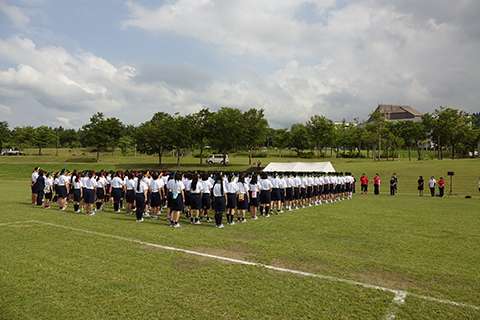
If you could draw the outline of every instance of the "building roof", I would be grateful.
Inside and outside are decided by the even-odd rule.
[[[423,114],[417,111],[410,106],[402,105],[397,105],[379,104],[375,111],[379,111],[382,118],[389,120],[409,120],[420,119]],[[370,117],[368,121],[371,121],[371,117]]]
[[[335,170],[331,163],[332,162],[308,162],[310,163],[302,162],[286,163],[270,162],[266,168],[262,171],[269,172],[335,172]]]

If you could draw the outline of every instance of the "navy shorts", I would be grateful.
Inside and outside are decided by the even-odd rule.
[[[260,204],[270,204],[271,200],[271,194],[270,190],[261,190],[260,195]]]
[[[95,200],[95,190],[93,189],[85,189],[84,194],[84,202],[88,204],[93,204]]]
[[[312,198],[312,186],[307,186],[307,197],[308,199]]]
[[[82,198],[81,200],[81,190],[79,189],[75,189],[74,191],[73,189],[74,202],[81,202]]]
[[[202,203],[201,194],[199,193],[191,193],[191,202],[190,200],[191,209],[196,210],[200,210],[202,207]]]
[[[226,206],[229,209],[235,209],[236,207],[236,197],[235,193],[227,193],[227,201],[228,199]]]
[[[127,190],[126,196],[126,200],[128,204],[129,203],[133,204],[135,199],[135,195],[133,190]]]
[[[301,188],[300,193],[301,200],[302,199],[306,199],[306,188]]]
[[[293,200],[293,192],[292,187],[291,189],[290,187],[286,189],[286,200],[289,201]]]
[[[59,186],[58,189],[58,194],[59,198],[66,198],[67,196],[67,190],[65,186]]]
[[[223,196],[219,197],[215,197],[215,212],[217,213],[221,213],[225,212],[226,208],[226,204],[225,197]]]
[[[160,196],[159,192],[155,192],[151,194],[151,207],[156,207],[160,206]]]
[[[277,188],[273,188],[271,192],[271,201],[278,201],[280,200],[280,196],[279,189]]]
[[[184,191],[185,199],[185,206],[190,206],[191,204],[191,192],[189,191]]]
[[[99,200],[103,200],[105,196],[105,194],[103,188],[97,188],[97,199]]]
[[[259,205],[259,195],[258,191],[255,191],[255,197],[252,196],[252,192],[251,190],[249,194],[250,198],[250,202],[249,205],[252,206],[258,207]]]
[[[237,209],[242,210],[246,210],[248,207],[248,199],[246,194],[243,194],[243,199],[241,202],[239,199],[240,195],[237,196]]]
[[[173,194],[172,197],[172,203],[171,210],[174,211],[183,211],[184,207],[183,198],[181,193],[179,193],[176,199],[173,198]]]
[[[114,201],[115,202],[119,202],[121,198],[122,189],[120,188],[113,188],[112,190],[112,194]]]
[[[204,193],[202,197],[202,208],[209,209],[210,209],[211,203],[210,193]]]
[[[300,198],[300,194],[299,189],[298,187],[294,187],[294,198],[295,200],[299,200]]]

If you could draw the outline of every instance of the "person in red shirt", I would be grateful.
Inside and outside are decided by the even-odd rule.
[[[379,191],[380,179],[378,173],[377,173],[374,178],[374,193],[375,195],[379,195]]]
[[[368,186],[368,177],[364,174],[366,173],[362,173],[362,175],[360,179],[361,183],[361,194],[367,194]]]
[[[443,178],[444,177],[440,177],[440,180],[438,182],[439,191],[440,197],[443,197],[444,195],[444,190],[445,182]]]

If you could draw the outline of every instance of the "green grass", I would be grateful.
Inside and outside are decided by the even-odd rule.
[[[132,217],[115,213],[108,204],[106,210],[92,217],[67,211],[47,210],[30,205],[29,176],[33,167],[39,165],[52,171],[65,167],[72,169],[142,167],[154,163],[155,159],[136,164],[133,157],[126,157],[127,161],[116,162],[106,156],[105,163],[63,163],[37,157],[34,162],[22,161],[12,157],[0,157],[0,258],[0,319],[89,319],[118,318],[127,319],[150,318],[173,319],[187,318],[208,319],[322,319],[383,319],[393,310],[398,319],[475,319],[480,317],[479,309],[426,300],[422,296],[480,306],[480,222],[478,192],[478,159],[374,162],[368,159],[331,159],[337,171],[351,171],[358,177],[364,171],[371,179],[377,171],[382,179],[381,196],[357,195],[351,200],[322,205],[218,229],[207,223],[197,226],[181,221],[184,226],[178,229],[169,228],[164,216],[158,222],[148,219],[143,223],[136,223]],[[403,304],[395,308],[393,293],[347,283],[271,270],[262,267],[242,265],[154,247],[125,239],[201,252],[219,256],[355,281],[410,293]],[[419,173],[428,179],[430,175],[444,175],[448,171],[455,171],[454,191],[463,197],[434,198],[417,196],[416,183]],[[399,196],[387,196],[387,180],[393,171],[399,176]],[[245,157],[231,158],[233,163],[229,168],[244,166]],[[54,224],[32,223],[13,223],[31,220]],[[473,199],[462,198],[467,194],[474,195]]]

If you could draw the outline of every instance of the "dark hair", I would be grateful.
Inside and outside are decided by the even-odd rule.
[[[215,185],[216,184],[220,183],[221,187],[221,194],[224,195],[223,180],[221,176],[218,177],[220,178],[216,181]]]
[[[243,183],[245,183],[245,175],[244,173],[240,173],[239,175],[238,182]]]
[[[139,192],[140,192],[139,186],[140,188],[141,181],[144,177],[142,174],[138,176],[137,186],[136,191]]]
[[[191,189],[191,190],[195,190],[196,192],[196,188],[198,181],[198,174],[193,174],[192,178]]]
[[[253,185],[258,183],[258,179],[257,174],[253,174],[252,178],[251,179],[250,184],[251,184]]]

